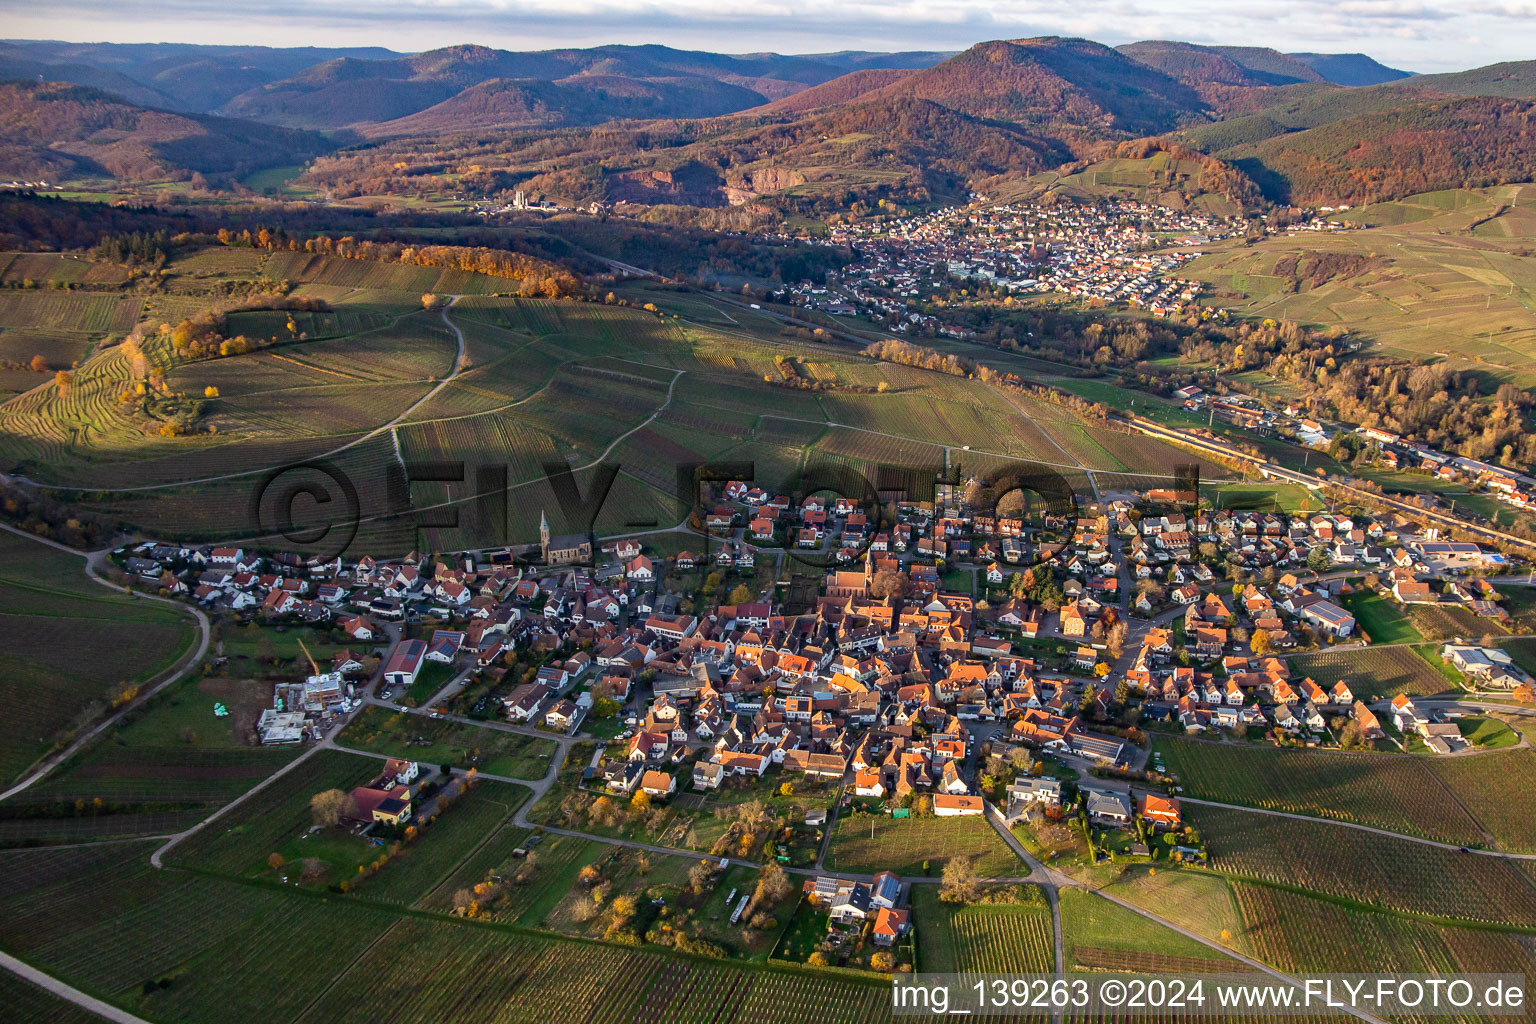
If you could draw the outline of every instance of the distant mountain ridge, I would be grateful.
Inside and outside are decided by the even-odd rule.
[[[199,114],[186,114],[138,106],[114,94],[68,83],[4,82],[0,84],[0,176],[57,180],[73,175],[101,175],[131,180],[184,179],[193,174],[239,176],[263,167],[300,162],[330,150],[333,144],[318,134]]]
[[[494,80],[558,83],[577,75],[639,80],[654,86],[634,93],[652,98],[648,108],[622,103],[616,117],[698,116],[743,109],[776,100],[855,71],[882,68],[920,69],[946,60],[954,54],[932,50],[895,53],[853,51],[801,56],[769,53],[723,54],[679,50],[657,45],[620,45],[518,52],[465,44],[411,55],[380,48],[280,48],[175,44],[87,44],[16,40],[0,42],[0,78],[63,81],[113,91],[138,104],[187,112],[212,113],[322,131],[403,119],[451,99],[461,91]],[[570,97],[583,111],[566,122],[557,103],[526,124],[590,123],[589,89],[578,84]],[[458,107],[476,112],[465,128],[483,125],[484,97],[470,96]],[[453,130],[453,106],[440,111],[436,122],[406,122],[433,130]]]
[[[1460,72],[1416,76],[1400,84],[1413,88],[1455,95],[1474,95],[1522,98],[1536,98],[1536,61],[1505,62]]]
[[[929,99],[972,116],[1032,126],[1049,126],[1090,133],[1109,132],[1152,134],[1207,117],[1203,102],[1193,89],[1159,70],[1146,66],[1115,49],[1089,40],[1058,37],[982,43],[939,65],[916,72],[883,89],[883,95]]]
[[[147,102],[149,98],[115,89],[99,80],[84,80],[81,69],[107,72],[157,93],[163,100],[155,105],[189,112],[210,113],[236,95],[264,83],[288,77],[318,63],[338,58],[385,59],[402,55],[380,47],[333,48],[305,47],[280,48],[238,45],[73,43],[52,41],[0,40],[0,72],[9,76],[7,61],[26,61],[55,68],[49,79],[110,89],[135,102]]]
[[[1204,45],[1168,40],[1150,40],[1120,45],[1119,51],[1196,87],[1211,85],[1236,86],[1284,86],[1310,82],[1324,82],[1349,87],[1376,85],[1411,77],[1411,73],[1387,67],[1364,54],[1284,53],[1270,48],[1246,46]]]
[[[1290,53],[1289,56],[1311,67],[1324,79],[1335,84],[1348,87],[1359,87],[1384,84],[1412,77],[1413,73],[1389,67],[1362,53],[1331,54],[1315,53]]]
[[[1288,54],[1269,48],[1148,40],[1112,48],[1086,39],[1043,37],[982,42],[960,53],[719,54],[650,45],[514,52],[467,44],[407,55],[391,52],[0,42],[0,71],[24,80],[5,87],[0,112],[0,171],[30,178],[159,180],[214,175],[225,181],[261,166],[307,164],[301,183],[339,199],[423,193],[439,187],[446,167],[465,194],[506,199],[517,189],[575,204],[599,201],[749,210],[713,222],[738,225],[776,214],[811,216],[897,204],[949,201],[1047,170],[1066,173],[1103,159],[1149,160],[1152,185],[1188,198],[1220,194],[1229,204],[1363,202],[1435,188],[1536,180],[1536,60],[1447,74],[1411,76],[1359,54]],[[223,97],[215,114],[179,110],[177,104]],[[46,85],[37,80],[54,73],[90,84]]]

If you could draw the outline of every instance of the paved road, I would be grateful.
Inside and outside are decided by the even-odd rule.
[[[842,804],[842,796],[847,786],[846,777],[839,785],[832,802],[832,806],[827,818],[823,839],[818,851],[817,857],[813,865],[818,870],[822,870],[824,866],[824,860],[829,850]]]
[[[1008,827],[1002,815],[989,800],[983,803],[988,822],[1019,859],[1031,867],[1031,873],[1026,880],[1040,886],[1045,893],[1052,915],[1055,972],[1058,979],[1065,979],[1064,946],[1064,934],[1060,909],[1060,888],[1064,885],[1076,885],[1073,880],[1047,866],[1031,855]],[[1061,1021],[1061,1011],[1053,1008],[1052,1019],[1055,1023]]]
[[[58,997],[117,1024],[152,1024],[147,1021],[117,1007],[99,1000],[36,969],[9,954],[0,952],[0,966],[44,989]]]
[[[135,593],[137,599],[167,604],[195,617],[199,631],[199,643],[136,697],[109,715],[96,725],[78,737],[64,749],[46,758],[19,781],[0,793],[1,802],[32,786],[102,733],[113,726],[125,715],[141,706],[167,687],[179,680],[205,657],[210,643],[210,621],[202,610],[179,600],[151,595]],[[98,569],[109,561],[110,549],[82,552],[50,540],[38,537],[1,522],[0,528],[18,535],[85,559],[85,575],[94,582],[122,595],[122,587],[103,578]]]

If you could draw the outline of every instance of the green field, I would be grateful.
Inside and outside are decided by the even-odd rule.
[[[13,639],[0,674],[0,695],[8,710],[0,730],[0,778],[11,779],[73,731],[172,667],[192,646],[194,633],[189,616],[166,604],[123,595],[86,578],[82,559],[10,533],[0,533],[0,633]]]
[[[1341,599],[1344,607],[1354,615],[1360,628],[1367,634],[1373,643],[1382,644],[1413,643],[1425,639],[1414,626],[1400,605],[1393,600],[1368,591],[1357,591],[1346,595]]]
[[[382,769],[382,762],[372,758],[323,749],[311,755],[304,764],[257,790],[232,815],[220,818],[175,846],[166,856],[169,861],[228,875],[260,874],[267,871],[266,858],[305,831],[311,823],[310,800],[318,792],[335,788],[349,791],[374,779]]]
[[[1224,484],[1204,487],[1214,508],[1293,513],[1318,510],[1323,504],[1322,499],[1313,495],[1303,486],[1290,484]]]
[[[984,877],[1008,877],[1028,873],[983,816],[944,817],[916,816],[905,820],[882,814],[841,815],[825,862],[835,870],[870,873],[888,869],[902,875],[940,874],[946,861],[957,856],[974,856],[976,870]],[[929,870],[924,872],[924,862],[929,863]]]
[[[1074,888],[1060,892],[1065,964],[1068,970],[1126,970],[1159,973],[1184,971],[1219,972],[1239,970],[1241,965],[1221,953],[1093,894]]]

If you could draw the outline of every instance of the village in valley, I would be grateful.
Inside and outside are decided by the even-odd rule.
[[[1206,839],[1182,814],[1179,764],[1165,760],[1165,740],[1185,736],[1243,746],[1454,754],[1514,740],[1514,733],[1480,708],[1437,693],[1533,703],[1532,678],[1493,638],[1530,613],[1524,589],[1487,580],[1505,569],[1507,556],[1395,514],[1229,510],[1175,487],[1077,498],[1049,509],[973,477],[936,487],[932,498],[867,506],[838,494],[779,494],[739,479],[719,484],[696,511],[698,534],[612,539],[543,533],[537,547],[431,555],[314,559],[244,548],[144,541],[113,552],[124,579],[207,610],[230,634],[299,632],[303,672],[275,682],[245,710],[248,743],[359,748],[390,755],[377,778],[340,798],[328,825],[380,840],[433,842],[432,822],[477,781],[499,779],[494,739],[540,743],[504,781],[535,785],[538,801],[518,815],[544,839],[638,843],[700,864],[686,888],[716,912],[693,926],[706,935],[741,927],[743,952],[767,942],[774,957],[879,970],[911,969],[923,911],[912,892],[934,882],[945,901],[1026,899],[1023,879],[1065,881],[1106,863],[1208,862]],[[1406,677],[1376,663],[1426,611],[1456,624],[1456,639],[1413,646]],[[462,756],[432,764],[450,729]],[[794,892],[789,926],[771,915]],[[749,892],[743,870],[772,874]]]
[[[974,1015],[1040,1024],[1345,1017],[1372,1024],[1536,1017],[1536,159],[1536,20],[1500,5],[1340,3],[1320,17],[1256,18],[1236,4],[1024,12],[902,4],[738,10],[691,5],[394,4],[374,12],[299,5],[262,20],[217,5],[60,2],[19,9],[0,56],[0,521],[0,1024],[888,1024]]]
[[[848,248],[859,257],[823,286],[797,285],[788,289],[787,302],[837,315],[863,314],[896,333],[915,333],[925,325],[932,325],[942,334],[963,338],[968,332],[908,307],[957,280],[1022,298],[1032,293],[1056,293],[1078,300],[1124,303],[1160,316],[1181,309],[1199,296],[1200,284],[1177,277],[1179,267],[1201,255],[1198,246],[1242,233],[1246,222],[1132,200],[1106,201],[1090,207],[1072,204],[990,203],[985,196],[972,196],[972,204],[922,214],[831,226],[824,244]]]

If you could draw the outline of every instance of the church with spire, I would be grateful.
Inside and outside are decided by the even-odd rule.
[[[545,512],[541,509],[540,526],[540,549],[543,563],[549,565],[559,565],[590,562],[594,550],[590,534],[569,534],[552,536]]]

